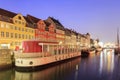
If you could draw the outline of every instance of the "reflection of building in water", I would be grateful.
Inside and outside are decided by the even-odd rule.
[[[65,77],[70,75],[71,72],[76,70],[76,64],[77,65],[78,65],[80,61],[80,58],[76,58],[78,59],[75,59],[71,61],[63,63],[64,64],[57,65],[53,67],[48,68],[40,71],[32,72],[26,73],[28,72],[19,72],[15,71],[15,80],[59,80],[57,79],[61,80],[65,78]],[[79,67],[80,66],[77,67],[78,69]],[[77,77],[76,75],[75,77]]]
[[[102,71],[112,72],[114,67],[114,50],[110,49],[112,50],[108,49],[110,50],[107,50],[106,49],[101,53],[100,58],[100,73],[102,73]]]
[[[0,71],[0,80],[15,80],[14,77],[15,77],[14,70],[2,70],[4,71]]]

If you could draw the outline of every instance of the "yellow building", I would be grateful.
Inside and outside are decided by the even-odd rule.
[[[0,49],[8,48],[11,49],[15,49],[17,45],[18,46],[21,46],[21,42],[24,40],[31,39],[33,39],[35,35],[34,34],[34,28],[35,27],[31,28],[32,26],[33,25],[29,23],[27,18],[21,15],[22,14],[17,14],[12,12],[1,9],[0,10]]]

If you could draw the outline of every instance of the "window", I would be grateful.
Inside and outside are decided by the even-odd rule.
[[[17,16],[19,17],[17,18],[21,20],[21,16]]]
[[[29,39],[31,39],[31,36],[29,34]]]
[[[13,33],[11,33],[11,38],[13,38]]]
[[[32,40],[34,38],[32,35]]]
[[[19,24],[21,24],[21,21],[19,21]]]
[[[11,42],[10,45],[13,46],[13,42]]]
[[[10,25],[6,24],[6,28],[9,28],[9,26]]]
[[[1,32],[1,37],[4,37],[4,32]]]
[[[33,29],[31,32],[33,33]]]
[[[21,34],[19,34],[19,38],[21,38]]]
[[[4,28],[4,23],[1,23],[1,27]]]
[[[17,27],[15,25],[15,30],[17,30]]]
[[[9,32],[6,32],[6,37],[9,37]]]
[[[22,34],[22,39],[24,39],[24,34]]]
[[[17,38],[17,33],[15,33],[15,38]]]
[[[17,23],[17,20],[15,20],[15,23]]]

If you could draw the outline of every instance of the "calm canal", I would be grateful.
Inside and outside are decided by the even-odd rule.
[[[57,65],[54,66],[40,71],[30,72],[19,72],[15,71],[15,69],[3,71],[0,71],[0,80],[120,80],[120,56],[116,55],[113,54],[115,53],[109,52],[102,52],[98,54],[93,54],[86,58],[80,58],[82,57],[75,59],[71,60],[61,64]]]

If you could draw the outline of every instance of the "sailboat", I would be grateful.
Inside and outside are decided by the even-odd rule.
[[[116,44],[117,47],[115,49],[115,54],[120,54],[120,50],[119,39],[119,27],[117,30],[117,46]]]

